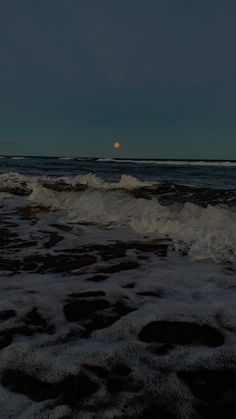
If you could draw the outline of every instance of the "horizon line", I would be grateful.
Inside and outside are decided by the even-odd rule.
[[[63,155],[34,155],[4,154],[0,154],[0,157],[9,158],[15,157],[24,158],[44,158],[61,159],[65,158],[66,159],[88,159],[95,160],[99,159],[116,160],[126,160],[155,161],[187,161],[192,162],[190,161],[196,162],[194,161],[223,162],[236,162],[236,159],[228,159],[206,158],[174,158],[172,157],[168,158],[160,157],[162,158],[152,157],[125,157],[97,156],[81,156],[77,155],[73,156],[73,155],[69,156]]]

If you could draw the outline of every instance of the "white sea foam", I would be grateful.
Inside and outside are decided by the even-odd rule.
[[[141,401],[148,399],[153,394],[157,403],[163,401],[175,413],[174,417],[183,417],[183,411],[190,410],[185,418],[193,417],[193,400],[186,387],[177,376],[177,372],[183,370],[222,369],[234,367],[234,348],[236,341],[234,330],[236,326],[235,299],[230,287],[234,287],[234,278],[221,272],[219,267],[190,261],[186,264],[181,257],[173,261],[173,266],[155,257],[146,264],[131,272],[125,271],[110,276],[108,280],[99,284],[85,281],[89,274],[62,277],[58,276],[27,274],[0,278],[0,310],[17,310],[17,317],[8,321],[7,328],[18,328],[25,316],[37,307],[38,312],[55,329],[53,334],[43,333],[35,327],[32,336],[15,336],[12,344],[1,350],[0,367],[1,376],[8,370],[19,371],[43,383],[60,383],[67,377],[78,376],[83,371],[91,380],[99,383],[99,390],[84,402],[79,410],[62,403],[61,399],[36,402],[25,396],[31,389],[26,387],[24,381],[19,383],[16,391],[11,391],[0,385],[0,406],[2,418],[6,419],[15,418],[23,419],[44,418],[58,419],[66,416],[85,419],[91,418],[91,410],[100,412],[101,417],[108,418],[120,417],[121,412],[129,417],[133,414],[133,392],[139,392],[134,401],[141,397]],[[143,327],[156,320],[173,321],[187,321],[199,324],[208,324],[219,329],[216,319],[220,317],[220,329],[226,336],[225,345],[216,348],[203,345],[176,345],[164,356],[153,355],[149,347],[139,340],[138,336]],[[103,290],[110,303],[124,301],[137,309],[125,315],[109,327],[93,332],[89,339],[80,338],[81,326],[77,323],[67,322],[63,314],[63,308],[65,297],[72,293]],[[131,370],[130,376],[126,377],[127,387],[131,386],[131,391],[121,391],[114,396],[107,391],[105,379],[97,379],[85,365],[96,365],[106,369],[110,377],[117,364],[127,364]],[[146,291],[164,292],[165,298],[141,297],[136,294]],[[135,279],[135,290],[121,288]],[[137,412],[143,408],[137,401],[135,407]],[[45,388],[45,395],[50,397],[50,391]],[[74,340],[67,340],[73,331]],[[1,322],[1,332],[6,330]],[[115,409],[119,416],[112,415]],[[161,346],[156,344],[157,349]]]
[[[27,159],[27,157],[15,156],[10,158],[13,160],[23,160]]]
[[[146,187],[156,185],[159,183],[155,182],[142,181],[132,176],[128,175],[121,175],[120,181],[118,182],[107,182],[105,181],[101,178],[95,175],[95,174],[90,173],[88,174],[76,177],[72,182],[72,185],[81,184],[91,187],[109,189],[121,188],[128,189],[133,189],[142,187]]]
[[[33,201],[43,205],[47,204],[53,208],[69,210],[68,215],[71,222],[78,223],[83,222],[105,224],[111,224],[118,227],[127,227],[143,235],[151,234],[157,237],[167,236],[173,239],[175,248],[183,250],[187,248],[192,257],[202,259],[211,257],[215,260],[236,262],[236,213],[230,208],[210,205],[206,208],[190,203],[182,205],[162,206],[156,197],[150,200],[133,198],[121,191],[105,191],[93,189],[89,189],[81,193],[73,191],[69,192],[59,192],[48,189],[36,184],[30,197]]]
[[[1,174],[0,177],[0,190],[4,189],[7,191],[8,187],[10,189],[18,186],[22,186],[22,184],[29,184],[32,182],[33,178],[31,177],[27,177],[18,173],[15,173],[11,172],[9,173]]]
[[[71,157],[60,157],[59,160],[74,160],[77,158]]]
[[[24,183],[28,188],[32,189],[39,185],[47,182],[52,184],[58,182],[63,182],[74,187],[81,185],[85,185],[92,188],[107,189],[133,189],[137,188],[153,186],[158,184],[158,182],[154,182],[142,181],[132,176],[126,175],[122,175],[118,182],[107,182],[103,179],[91,173],[84,175],[73,177],[64,176],[58,177],[36,176],[26,176],[18,173],[10,172],[11,173],[0,174],[0,189],[6,189],[7,187],[11,188],[16,187],[22,187]]]

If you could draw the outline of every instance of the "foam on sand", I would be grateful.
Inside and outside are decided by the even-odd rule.
[[[234,278],[223,273],[215,266],[189,262],[185,265],[182,258],[173,261],[174,265],[153,257],[136,270],[117,273],[101,283],[90,282],[91,274],[62,277],[58,276],[25,274],[0,278],[0,315],[6,320],[0,320],[1,351],[0,366],[0,408],[3,419],[18,418],[22,419],[45,418],[60,419],[64,417],[90,419],[101,417],[112,419],[123,417],[148,418],[155,414],[178,419],[200,418],[194,409],[220,409],[220,404],[215,408],[215,401],[224,403],[224,391],[229,391],[230,400],[234,399],[236,373],[233,350],[236,340],[232,330],[236,328],[235,299],[230,289],[234,284]],[[130,289],[131,281],[135,283]],[[229,369],[232,375],[226,374]],[[205,400],[211,398],[206,405]]]

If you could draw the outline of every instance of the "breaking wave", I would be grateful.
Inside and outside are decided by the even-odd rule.
[[[159,184],[155,182],[142,181],[130,175],[122,175],[118,182],[107,182],[94,174],[90,173],[84,175],[73,177],[58,177],[36,176],[27,176],[17,173],[9,173],[0,175],[0,192],[8,192],[13,193],[18,191],[27,194],[31,193],[37,185],[47,184],[48,187],[56,187],[58,188],[63,185],[68,187],[77,188],[82,185],[83,186],[94,188],[109,189],[133,189],[153,186]]]
[[[96,224],[100,226],[108,226],[112,229],[127,228],[141,235],[155,237],[167,237],[172,239],[174,248],[195,258],[203,259],[211,258],[217,261],[236,263],[236,201],[235,191],[225,191],[225,200],[220,201],[224,196],[222,191],[192,188],[175,185],[164,186],[153,182],[144,182],[132,176],[122,175],[118,182],[107,182],[103,179],[91,173],[82,176],[53,178],[44,176],[34,177],[26,176],[15,173],[0,174],[0,192],[5,194],[20,195],[32,203],[57,210],[62,210],[68,222],[82,224]]]
[[[194,258],[201,259],[211,258],[216,261],[227,262],[236,262],[236,211],[226,206],[215,206],[209,205],[205,208],[192,203],[174,204],[167,206],[161,205],[157,197],[151,199],[135,198],[123,190],[112,190],[90,189],[80,192],[60,192],[51,190],[41,186],[36,186],[29,198],[36,203],[42,205],[46,204],[55,209],[61,209],[68,210],[67,220],[74,223],[106,225],[112,228],[128,228],[142,235],[149,235],[153,237],[167,237],[172,239],[174,248],[179,251],[190,255]]]

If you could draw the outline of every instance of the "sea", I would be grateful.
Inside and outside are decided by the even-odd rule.
[[[0,156],[0,173],[15,173],[23,174],[27,176],[48,176],[53,177],[69,176],[74,177],[85,174],[92,173],[107,181],[118,181],[123,174],[139,178],[140,180],[155,181],[163,183],[168,183],[189,185],[199,187],[206,187],[218,189],[236,189],[236,160],[229,161],[219,160],[172,160],[144,159],[93,158],[59,157],[34,157]]]
[[[236,161],[154,160],[98,158],[38,157],[1,157],[0,162],[0,190],[4,194],[11,193],[11,205],[14,205],[13,196],[25,195],[24,201],[64,211],[64,217],[71,222],[107,226],[114,229],[114,234],[119,235],[119,230],[127,227],[129,232],[154,237],[170,237],[178,247],[189,248],[188,252],[195,258],[213,258],[214,260],[236,262],[236,214],[235,210],[236,200]],[[79,189],[79,185],[85,185],[84,189]]]
[[[137,419],[156,418],[189,419],[235,417],[236,397],[236,161],[53,157],[1,156],[0,161],[0,417],[6,419],[64,419]]]

